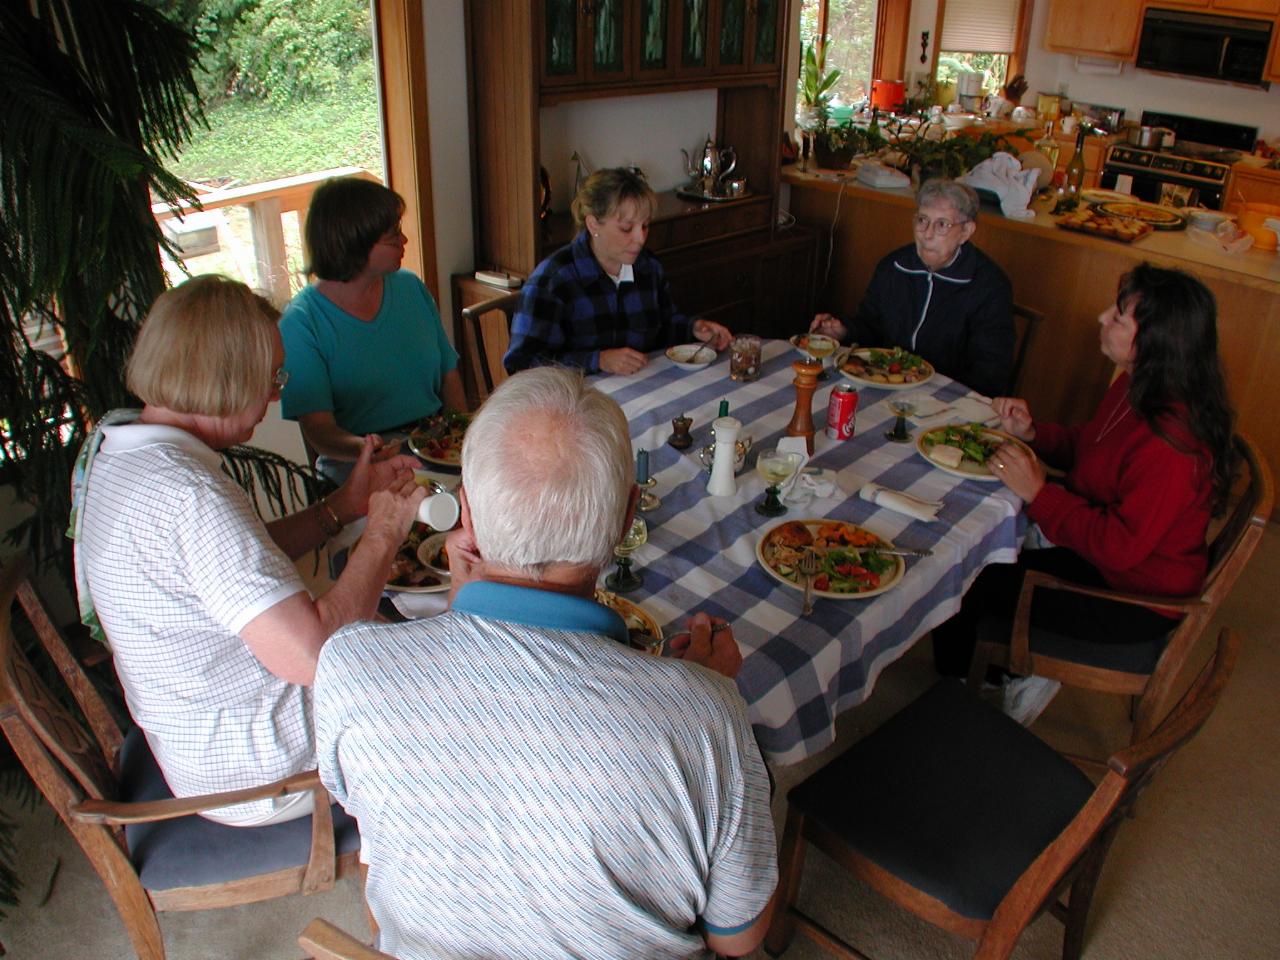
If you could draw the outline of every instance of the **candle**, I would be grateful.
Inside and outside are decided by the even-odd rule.
[[[649,478],[649,452],[645,449],[639,449],[636,460],[636,480],[637,484],[644,484],[648,482]]]

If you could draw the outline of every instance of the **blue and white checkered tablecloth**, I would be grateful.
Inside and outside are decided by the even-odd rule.
[[[727,352],[701,371],[682,371],[659,353],[636,376],[598,376],[592,383],[619,402],[628,418],[634,449],[647,448],[661,506],[645,514],[650,540],[634,554],[645,584],[627,597],[641,603],[670,635],[682,629],[688,615],[701,610],[731,621],[745,660],[737,684],[749,706],[758,741],[772,763],[794,763],[831,744],[837,715],[869,698],[879,673],[925,633],[957,611],[963,592],[986,563],[1015,561],[1024,523],[1017,498],[1002,485],[962,479],[930,466],[911,444],[894,444],[883,439],[894,418],[886,403],[891,391],[861,388],[853,440],[829,440],[823,431],[829,394],[839,377],[820,383],[813,404],[817,431],[811,465],[835,472],[842,493],[791,509],[786,518],[827,517],[854,522],[902,546],[932,548],[933,557],[907,560],[906,577],[888,592],[867,600],[816,599],[813,614],[801,620],[801,594],[773,578],[756,562],[756,546],[764,530],[776,522],[753,511],[765,490],[749,456],[733,497],[712,497],[704,491],[708,475],[695,456],[710,440],[710,427],[723,398],[757,449],[775,445],[784,435],[794,409],[794,351],[786,341],[766,341],[761,379],[748,384],[729,379]],[[945,504],[935,522],[923,523],[860,499],[856,493],[867,480]],[[692,417],[694,445],[684,454],[667,445],[672,419],[681,415]],[[939,374],[917,390],[951,401],[967,392],[962,385]]]

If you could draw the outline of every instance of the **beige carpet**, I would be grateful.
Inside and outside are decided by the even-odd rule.
[[[1093,909],[1084,955],[1091,960],[1273,960],[1280,955],[1280,641],[1274,610],[1280,578],[1280,532],[1272,525],[1257,556],[1221,613],[1220,622],[1237,628],[1246,639],[1240,663],[1219,709],[1200,736],[1176,757],[1144,796],[1134,819],[1124,826],[1105,866]],[[22,903],[0,926],[0,939],[17,960],[132,957],[128,941],[105,891],[78,848],[46,807],[31,811],[4,811],[22,821],[17,851],[26,882]],[[344,881],[331,893],[226,910],[161,916],[170,960],[296,960],[303,955],[293,940],[310,918],[320,915],[359,934],[366,932],[357,886]],[[810,854],[801,896],[811,913],[881,960],[948,960],[972,955],[966,944],[921,924],[853,883],[820,855]],[[840,738],[828,754],[777,772],[780,791],[774,815],[782,815],[784,790],[871,729],[933,681],[929,651],[922,645],[884,673],[870,702],[842,718]],[[1094,731],[1120,728],[1126,712],[1120,699],[1064,692],[1034,728],[1057,745],[1101,754],[1109,744]],[[1014,956],[1020,960],[1049,960],[1060,955],[1060,926],[1045,916],[1026,932]],[[785,957],[796,960],[827,956],[799,936]],[[55,861],[60,863],[47,904],[41,906]]]

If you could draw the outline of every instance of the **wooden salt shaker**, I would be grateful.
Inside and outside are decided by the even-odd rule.
[[[806,440],[807,453],[811,456],[814,451],[814,437],[815,431],[812,414],[812,398],[818,384],[817,378],[822,369],[820,362],[811,362],[801,359],[793,362],[792,367],[796,374],[794,384],[796,391],[796,402],[793,416],[786,429],[786,436],[803,436]]]

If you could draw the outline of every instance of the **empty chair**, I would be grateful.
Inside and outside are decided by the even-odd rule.
[[[1022,368],[1036,329],[1045,319],[1044,314],[1031,308],[1015,303],[1012,309],[1015,337],[1013,366],[1010,375],[1009,396],[1020,396],[1019,386]]]
[[[125,735],[71,653],[26,578],[25,565],[18,561],[0,572],[0,725],[23,766],[83,849],[114,902],[140,960],[164,960],[165,950],[155,911],[208,909],[333,888],[335,878],[355,870],[359,840],[356,823],[338,807],[333,807],[314,770],[262,786],[199,797],[174,799],[138,727]],[[313,816],[264,827],[230,827],[199,817],[195,812],[224,805],[306,791],[314,792],[316,812]],[[13,600],[20,595],[40,638],[90,723],[92,734],[48,689],[18,645],[10,623]]]
[[[953,681],[942,681],[851,749],[792,790],[781,852],[778,902],[765,946],[774,956],[786,949],[796,929],[843,957],[866,957],[795,906],[807,843],[813,845],[876,890],[932,924],[978,943],[974,958],[997,960],[1010,956],[1024,928],[1047,909],[1065,923],[1063,958],[1073,960],[1080,955],[1091,896],[1110,844],[1143,789],[1175,751],[1197,733],[1217,703],[1238,656],[1239,640],[1232,630],[1222,630],[1215,653],[1176,708],[1150,735],[1110,757],[1105,777],[1096,787],[1078,768],[1024,728]]]
[[[461,309],[465,329],[470,331],[474,352],[471,356],[484,389],[483,401],[507,375],[502,363],[502,358],[509,343],[512,318],[521,297],[520,291],[513,291]],[[501,314],[503,323],[499,325],[491,315],[495,313]]]
[[[1252,442],[1238,434],[1233,441],[1242,467],[1225,521],[1210,531],[1209,571],[1199,595],[1180,598],[1142,596],[1075,584],[1038,571],[1025,573],[1011,634],[1007,618],[981,621],[969,675],[969,684],[978,689],[990,663],[1007,668],[1015,674],[1044,676],[1078,688],[1135,696],[1133,741],[1147,737],[1170,704],[1178,676],[1200,637],[1260,543],[1275,500],[1270,469]],[[1183,611],[1184,616],[1160,642],[1128,644],[1091,643],[1031,625],[1031,613],[1036,591],[1059,590],[1107,598],[1116,602]]]

